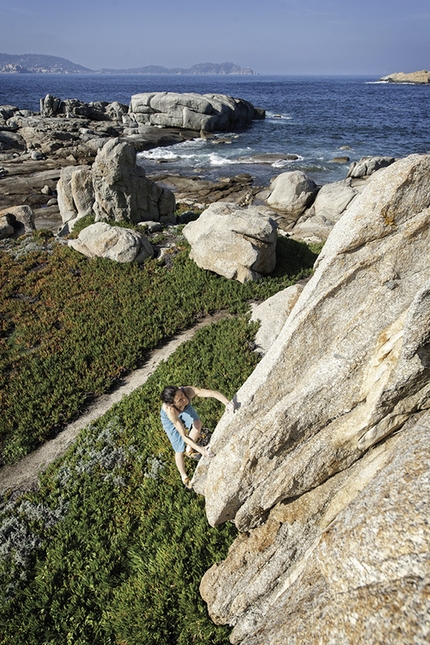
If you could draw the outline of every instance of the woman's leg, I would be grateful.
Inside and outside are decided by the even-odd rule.
[[[187,473],[185,467],[185,461],[183,452],[176,452],[175,455],[175,462],[182,479],[183,480],[187,477]]]
[[[189,434],[189,437],[195,442],[196,442],[200,435],[202,427],[202,423],[200,419],[198,419],[193,422],[193,425]]]
[[[181,479],[186,488],[191,489],[192,485],[190,480],[185,469],[184,453],[175,453],[175,462],[179,472],[181,476]]]

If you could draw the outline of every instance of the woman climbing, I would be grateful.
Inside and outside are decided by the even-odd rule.
[[[186,471],[184,453],[191,458],[198,459],[202,456],[209,457],[214,456],[209,448],[198,445],[197,441],[202,429],[202,423],[198,414],[190,402],[196,397],[216,399],[225,405],[228,410],[234,411],[234,404],[218,391],[188,386],[183,387],[171,386],[166,386],[161,394],[162,406],[160,414],[163,428],[167,435],[175,452],[175,462],[181,477],[182,481],[186,488],[191,489],[192,485]]]

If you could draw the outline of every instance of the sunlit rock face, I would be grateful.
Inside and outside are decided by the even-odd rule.
[[[413,155],[377,172],[334,227],[319,259],[312,279],[307,283],[275,343],[237,394],[239,408],[235,414],[225,414],[217,426],[211,445],[217,457],[200,462],[195,475],[195,490],[205,495],[208,520],[214,525],[231,519],[243,533],[232,547],[226,561],[209,570],[202,582],[202,592],[214,621],[234,625],[231,642],[256,643],[425,643],[428,638],[428,603],[429,561],[428,496],[429,480],[428,457],[430,345],[430,155]]]

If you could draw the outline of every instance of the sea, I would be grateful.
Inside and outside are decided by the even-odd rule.
[[[245,173],[250,174],[258,185],[267,185],[276,175],[289,170],[302,170],[319,185],[345,179],[351,163],[365,156],[389,156],[399,158],[414,153],[430,153],[430,86],[378,82],[375,78],[360,76],[227,76],[165,75],[110,75],[0,74],[0,105],[11,104],[23,109],[39,111],[39,99],[49,93],[62,99],[75,98],[85,102],[98,101],[129,103],[132,95],[143,92],[164,91],[206,94],[219,93],[245,99],[266,111],[266,118],[239,131],[220,134],[213,140],[197,139],[165,148],[159,148],[139,154],[139,162],[152,174],[159,172],[214,179]],[[339,157],[349,158],[338,162]]]

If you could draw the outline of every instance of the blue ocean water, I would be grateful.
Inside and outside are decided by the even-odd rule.
[[[288,169],[302,169],[319,184],[336,181],[346,176],[350,164],[331,162],[335,157],[348,156],[351,162],[368,155],[383,155],[402,157],[412,153],[430,153],[430,86],[379,83],[367,77],[224,76],[80,75],[4,75],[0,76],[0,104],[11,104],[38,112],[40,98],[49,93],[62,98],[76,98],[86,102],[101,100],[128,103],[133,94],[149,91],[166,91],[208,93],[221,93],[246,99],[266,110],[266,120],[256,122],[241,132],[224,135],[214,142],[199,140],[149,152],[141,156],[141,162],[149,172],[159,171],[202,176],[212,178],[248,172],[265,185],[273,177]],[[283,160],[272,163],[257,163],[253,157],[263,154],[296,155],[296,160]]]

